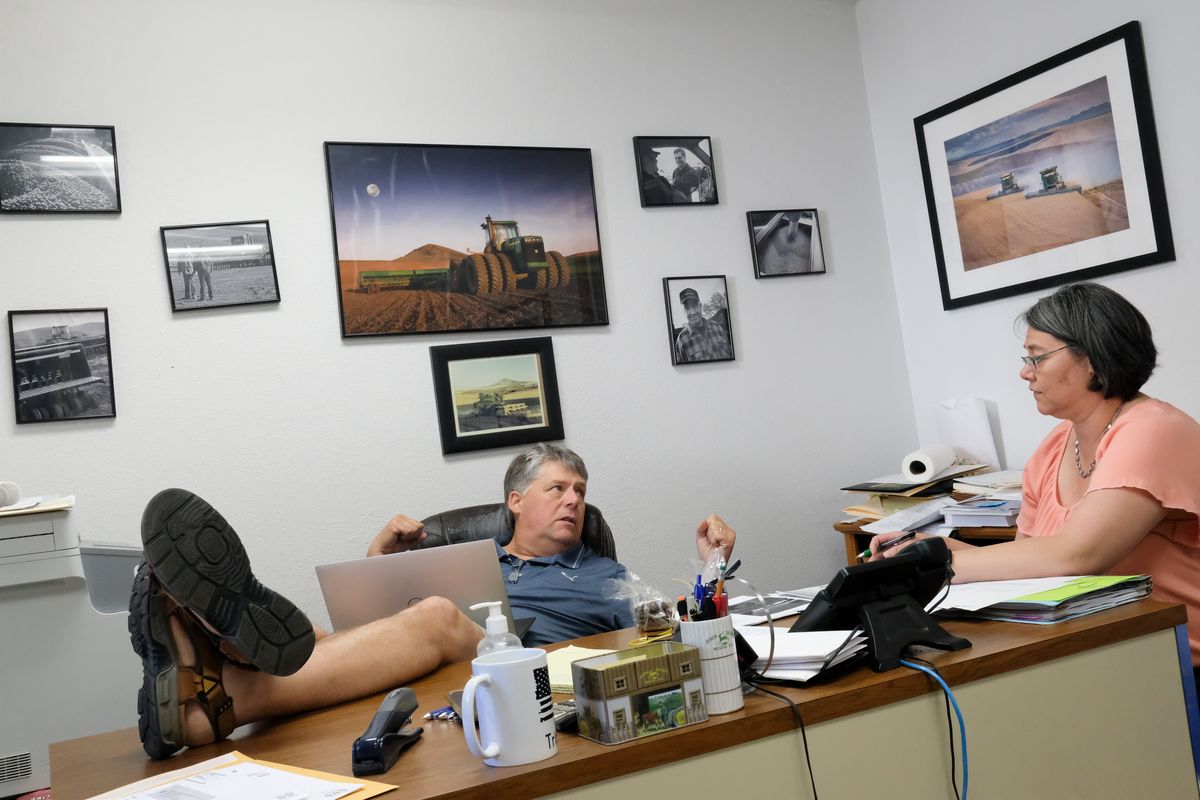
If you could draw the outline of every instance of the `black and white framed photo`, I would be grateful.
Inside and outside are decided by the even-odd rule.
[[[15,310],[8,313],[16,418],[17,424],[74,419],[115,417],[115,400],[107,308],[88,309],[36,310]]]
[[[609,324],[590,149],[578,148],[325,142],[342,337],[605,325]]]
[[[447,454],[564,439],[564,432],[551,337],[538,337],[430,347],[430,353],[443,453]]]
[[[794,209],[770,211],[748,211],[747,216],[755,274],[756,278],[825,273],[825,265],[817,209]]]
[[[114,126],[0,123],[0,213],[118,213],[121,209]]]
[[[1140,25],[1132,21],[914,119],[944,310],[952,309],[1175,259]]]
[[[734,350],[726,279],[724,275],[704,275],[706,276],[668,277],[663,279],[667,322],[673,365],[734,360]]]
[[[633,139],[641,203],[642,207],[682,205],[713,205],[719,202],[711,138],[692,136],[638,136]]]
[[[266,219],[253,221],[160,227],[169,290],[173,311],[279,302],[280,296],[269,223]]]

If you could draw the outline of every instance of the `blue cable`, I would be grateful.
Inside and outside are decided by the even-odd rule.
[[[949,700],[954,710],[958,720],[960,730],[962,769],[963,769],[962,800],[967,800],[968,794],[968,761],[965,725],[962,713],[950,688],[938,673],[933,669],[905,660],[900,660],[900,664],[909,668],[923,672],[929,675],[939,684]]]

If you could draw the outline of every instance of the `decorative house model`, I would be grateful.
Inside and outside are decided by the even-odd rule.
[[[699,651],[693,646],[668,641],[580,660],[571,665],[580,735],[605,744],[614,744],[707,720]]]

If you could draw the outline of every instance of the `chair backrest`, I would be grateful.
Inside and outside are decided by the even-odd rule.
[[[449,510],[422,520],[428,536],[420,547],[432,547],[494,537],[503,546],[512,539],[514,522],[512,514],[505,503],[493,503]],[[599,508],[586,503],[582,538],[585,544],[595,553],[616,560],[615,542],[611,531]]]

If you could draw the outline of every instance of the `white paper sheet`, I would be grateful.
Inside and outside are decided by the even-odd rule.
[[[998,581],[986,581],[957,584],[952,584],[946,598],[937,606],[937,610],[960,609],[970,611],[977,611],[992,605],[1027,595],[1050,590],[1064,585],[1080,576],[1053,577]]]

